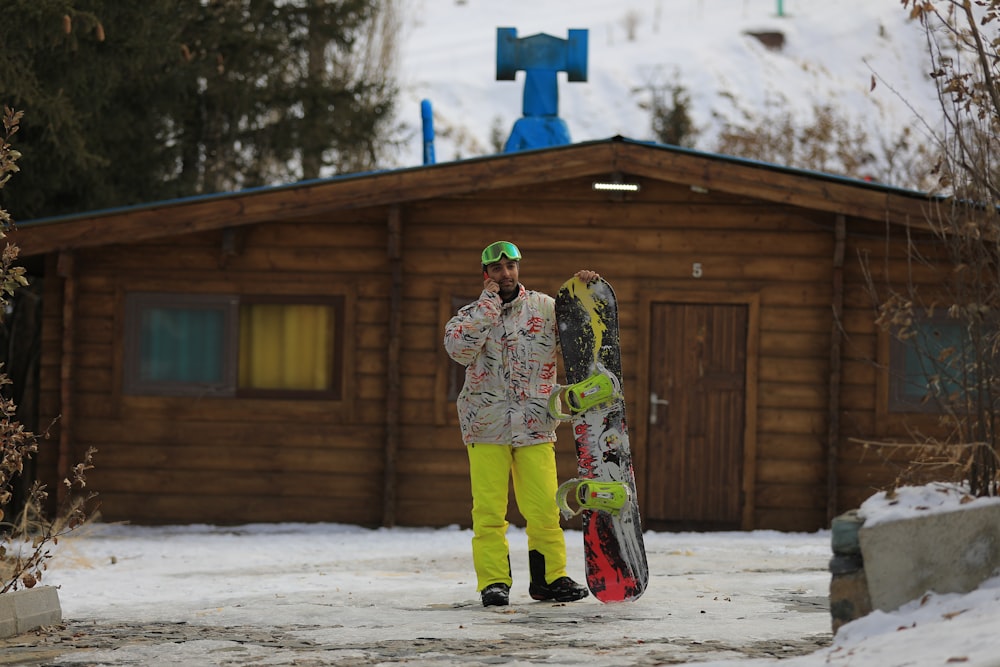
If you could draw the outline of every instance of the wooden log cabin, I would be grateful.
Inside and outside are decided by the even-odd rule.
[[[901,464],[873,457],[860,442],[906,437],[908,412],[894,405],[889,336],[879,330],[859,257],[867,257],[874,272],[906,264],[905,234],[923,222],[931,202],[923,195],[864,182],[619,138],[21,223],[12,235],[42,294],[38,388],[39,424],[55,422],[38,455],[38,477],[53,488],[90,446],[98,449],[88,486],[98,492],[103,519],[139,523],[343,522],[362,525],[469,526],[468,466],[452,404],[463,376],[442,350],[443,324],[481,290],[480,249],[497,238],[515,241],[523,251],[522,283],[551,294],[580,267],[597,270],[614,285],[619,299],[628,418],[643,517],[648,529],[742,529],[815,530],[893,481]],[[558,462],[563,479],[576,473],[571,432],[565,424],[559,429]],[[592,183],[610,178],[640,185],[637,193],[601,192]]]

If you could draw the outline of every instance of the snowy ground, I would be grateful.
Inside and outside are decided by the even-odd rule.
[[[60,638],[79,636],[85,644],[58,656],[58,665],[257,664],[261,665],[334,664],[372,665],[402,661],[419,665],[520,663],[615,665],[675,663],[691,660],[807,654],[830,643],[830,620],[827,609],[829,534],[783,535],[775,533],[647,534],[652,583],[640,601],[607,606],[593,599],[571,604],[535,603],[527,596],[526,539],[522,530],[510,531],[515,582],[510,609],[482,608],[476,593],[470,554],[471,532],[455,528],[374,530],[329,525],[261,525],[227,528],[200,526],[157,528],[98,526],[63,544],[45,583],[58,585],[66,628]],[[572,576],[582,578],[581,533],[568,532]],[[36,648],[53,648],[42,636],[19,639]]]
[[[593,599],[567,604],[534,603],[527,595],[526,540],[522,529],[510,529],[515,584],[510,608],[482,608],[475,590],[468,530],[403,528],[373,530],[334,524],[142,527],[97,524],[60,543],[43,584],[58,585],[65,625],[0,641],[0,665],[371,665],[403,663],[420,666],[521,664],[613,666],[679,664],[809,667],[831,666],[874,667],[945,665],[1000,667],[1000,637],[995,630],[1000,608],[1000,576],[967,595],[929,595],[892,613],[875,612],[843,627],[833,639],[828,609],[830,533],[646,533],[651,579],[647,593],[636,602],[605,606]],[[921,490],[892,499],[874,498],[866,509],[871,520],[957,507],[956,496]],[[581,533],[567,532],[571,575],[582,580]]]

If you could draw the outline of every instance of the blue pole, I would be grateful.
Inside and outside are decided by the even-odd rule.
[[[777,0],[777,15],[780,17],[784,16],[783,7],[783,0]]]
[[[435,164],[434,135],[432,107],[430,101],[425,99],[421,103],[421,109],[423,145],[423,165],[431,165]]]

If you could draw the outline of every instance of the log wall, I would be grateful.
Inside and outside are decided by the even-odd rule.
[[[582,267],[598,271],[614,285],[619,299],[625,388],[640,497],[647,492],[642,472],[648,412],[644,367],[649,361],[650,332],[643,329],[642,303],[689,292],[705,295],[754,294],[759,301],[757,347],[749,352],[756,370],[750,451],[747,528],[813,530],[825,527],[835,215],[644,179],[641,193],[619,201],[591,190],[589,178],[492,191],[466,196],[409,201],[397,208],[402,255],[402,336],[397,369],[388,356],[392,271],[388,252],[390,208],[382,206],[255,223],[239,228],[238,251],[225,253],[224,229],[75,251],[68,274],[60,276],[53,253],[46,267],[41,405],[43,422],[61,412],[60,386],[72,382],[67,424],[57,426],[41,458],[44,476],[52,483],[59,475],[59,437],[64,426],[65,461],[77,462],[89,445],[98,449],[90,486],[100,494],[103,518],[141,523],[238,523],[260,521],[327,521],[378,525],[386,515],[385,498],[391,497],[394,522],[404,525],[468,525],[470,508],[466,458],[452,404],[446,399],[452,364],[442,348],[443,324],[453,312],[453,299],[475,299],[482,286],[478,255],[484,245],[499,238],[515,241],[524,253],[520,276],[526,287],[554,294],[564,280]],[[346,296],[345,400],[322,401],[127,396],[121,390],[124,295],[128,290]],[[879,341],[856,261],[858,251],[877,253],[885,246],[872,236],[851,237],[848,219],[843,361],[836,470],[841,508],[853,507],[889,474],[864,456],[852,438],[877,433],[876,367]],[[392,495],[384,492],[388,386],[393,373],[399,373],[400,409]],[[573,476],[576,465],[569,428],[563,426],[557,447],[560,477]],[[75,332],[68,347],[62,331],[69,293]]]

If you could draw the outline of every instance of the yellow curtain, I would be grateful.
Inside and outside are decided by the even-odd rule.
[[[240,357],[239,384],[240,388],[300,390],[325,390],[331,388],[332,308],[323,305],[245,304],[240,308]]]

